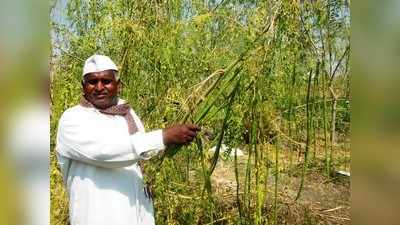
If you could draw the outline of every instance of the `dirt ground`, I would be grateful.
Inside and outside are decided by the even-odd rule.
[[[305,178],[304,187],[300,198],[296,202],[295,200],[300,184],[300,174],[301,168],[292,168],[292,172],[285,169],[288,164],[288,155],[287,151],[280,152],[280,171],[278,179],[278,224],[327,224],[348,225],[351,223],[350,216],[350,177],[341,175],[336,173],[337,170],[348,171],[350,170],[349,166],[350,156],[349,150],[345,150],[344,145],[337,147],[336,170],[332,172],[332,176],[328,179],[323,170],[323,153],[317,153],[316,157],[311,165]],[[230,207],[235,204],[236,198],[236,186],[234,170],[234,163],[232,159],[231,160],[219,161],[212,177],[213,187],[214,192],[220,204]],[[272,210],[274,201],[274,191],[275,177],[272,173],[268,179],[268,195],[267,193],[265,216],[269,215],[268,211]],[[238,158],[239,177],[244,178],[244,173],[247,160],[247,154]],[[300,156],[299,160],[302,160]]]

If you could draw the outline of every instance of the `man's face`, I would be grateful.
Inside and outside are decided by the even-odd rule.
[[[104,109],[117,104],[118,98],[118,93],[120,85],[120,82],[115,79],[114,72],[113,70],[108,70],[104,71],[86,74],[84,78],[83,85],[83,90],[85,98],[90,102],[97,108]]]

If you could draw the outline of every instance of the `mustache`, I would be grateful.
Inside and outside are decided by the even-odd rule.
[[[97,96],[98,95],[104,95],[108,94],[108,91],[95,91],[94,90],[93,95]]]

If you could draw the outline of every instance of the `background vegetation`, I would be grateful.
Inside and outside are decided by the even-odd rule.
[[[190,0],[158,1],[95,1],[70,0],[67,5],[65,19],[52,22],[52,60],[51,101],[52,105],[51,124],[52,143],[51,164],[51,220],[54,225],[66,225],[68,220],[67,202],[54,152],[54,139],[58,120],[64,110],[77,104],[81,94],[80,83],[83,60],[95,53],[107,54],[119,65],[123,86],[122,97],[130,102],[149,130],[181,122],[193,122],[202,126],[202,132],[192,145],[181,149],[175,154],[161,155],[146,163],[146,180],[154,187],[156,218],[158,224],[349,224],[349,188],[348,181],[337,178],[337,171],[349,171],[350,151],[349,140],[350,104],[351,98],[349,89],[350,21],[349,0],[272,1],[231,1],[227,0],[205,1]],[[237,156],[237,147],[245,152],[245,156]],[[216,145],[215,154],[207,150]]]

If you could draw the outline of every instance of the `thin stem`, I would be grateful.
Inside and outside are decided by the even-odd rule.
[[[306,145],[305,149],[303,166],[302,171],[300,185],[295,201],[296,201],[300,198],[301,194],[304,185],[305,175],[308,161],[308,156],[310,140],[311,133],[310,130],[310,110],[308,104],[309,100],[310,102],[311,81],[312,75],[312,71],[310,71],[308,81],[307,94],[306,101],[307,105],[306,110],[306,117],[307,125],[306,129],[307,133]]]

